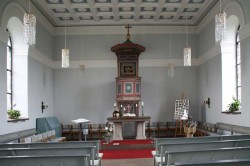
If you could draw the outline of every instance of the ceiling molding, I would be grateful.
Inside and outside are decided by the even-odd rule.
[[[91,35],[110,34],[126,34],[125,23],[124,26],[95,26],[75,27],[67,27],[67,34],[70,35]],[[185,26],[132,26],[132,28],[130,31],[131,34],[185,34]],[[58,35],[64,35],[64,28],[62,27],[58,27],[56,28],[55,29],[55,34]],[[196,26],[189,26],[188,29],[188,34],[197,34]]]
[[[42,12],[44,16],[48,18],[54,27],[64,27],[64,20],[67,19],[67,24],[71,26],[81,26],[100,25],[98,26],[113,25],[129,24],[136,25],[166,25],[170,26],[173,25],[177,26],[181,26],[185,25],[187,16],[187,25],[196,26],[199,22],[206,14],[207,10],[211,8],[215,4],[216,0],[115,0],[117,1],[111,0],[45,0],[39,1],[34,0],[32,1],[38,9]]]

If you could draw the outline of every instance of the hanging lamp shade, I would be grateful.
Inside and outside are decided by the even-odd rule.
[[[62,50],[62,68],[68,68],[69,66],[69,49],[65,48],[63,49]]]
[[[65,19],[65,24],[64,28],[65,34],[64,35],[65,41],[64,39],[65,45],[65,47],[62,49],[62,68],[68,68],[69,66],[69,50],[66,46],[67,44],[66,39],[66,17]]]
[[[218,12],[215,16],[215,41],[219,43],[221,43],[224,39],[225,41],[226,33],[226,12],[222,12],[221,7],[221,0],[220,1],[220,12]]]
[[[174,77],[174,67],[173,63],[170,62],[168,65],[168,77]],[[170,41],[169,39],[170,46],[170,50],[169,48],[170,52],[170,61],[171,59],[172,47],[171,46],[172,42],[171,38],[172,39],[170,34]]]
[[[221,43],[224,39],[225,41],[226,33],[226,12],[219,12],[221,13],[217,13],[215,16],[215,38],[216,42]]]
[[[191,47],[187,47],[185,48],[184,49],[184,66],[191,66]]]
[[[30,11],[30,0],[29,3],[29,13],[25,13],[24,16],[23,20],[24,28],[24,42],[29,45],[33,45],[36,44],[36,19],[35,15],[31,14]]]
[[[188,38],[187,23],[187,16],[186,18],[186,47],[185,47],[183,52],[184,56],[184,66],[189,67],[187,66],[191,66],[191,47],[188,46]]]

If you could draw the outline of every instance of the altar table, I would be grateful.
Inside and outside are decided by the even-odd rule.
[[[109,121],[114,123],[113,136],[113,140],[123,140],[122,129],[122,123],[125,122],[135,122],[136,124],[137,133],[136,138],[137,140],[142,139],[146,139],[145,132],[145,122],[150,120],[151,117],[147,116],[140,116],[138,117],[122,117],[116,118],[110,117],[106,119]]]

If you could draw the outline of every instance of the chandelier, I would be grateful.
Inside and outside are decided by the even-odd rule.
[[[215,15],[215,38],[216,42],[222,43],[221,42],[225,39],[226,31],[226,12],[221,12],[221,0],[220,1],[220,12]]]
[[[191,66],[191,47],[188,46],[188,39],[187,24],[187,15],[186,17],[186,47],[184,49],[184,66]]]
[[[63,49],[62,50],[62,68],[68,68],[69,66],[69,49],[66,48],[66,18],[65,19],[65,29],[64,27],[65,33],[65,48]]]
[[[31,14],[30,11],[30,0],[29,1],[29,13],[24,13],[23,23],[24,25],[24,42],[29,45],[33,45],[36,44],[36,19],[35,15]]]
[[[173,63],[169,63],[168,66],[168,77],[174,77],[174,67]],[[170,60],[171,58],[171,33],[170,35]]]

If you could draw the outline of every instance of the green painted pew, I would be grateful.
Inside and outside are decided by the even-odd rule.
[[[54,155],[32,156],[0,156],[0,165],[3,166],[90,166],[90,156],[88,155],[80,155],[80,154],[76,156],[66,155],[61,155],[63,156],[58,155]]]

